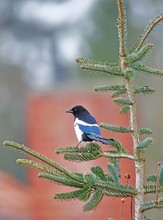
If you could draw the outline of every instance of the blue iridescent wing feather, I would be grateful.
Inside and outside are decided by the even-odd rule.
[[[99,135],[100,135],[100,130],[98,126],[97,125],[93,126],[85,125],[78,124],[79,127],[81,131],[85,133],[85,134],[89,134],[93,133]]]

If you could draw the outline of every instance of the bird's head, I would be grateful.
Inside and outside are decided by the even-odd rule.
[[[75,106],[69,110],[68,110],[65,112],[70,113],[74,115],[75,117],[79,115],[84,113],[88,113],[89,115],[89,112],[82,106],[80,105],[76,105],[78,106]]]

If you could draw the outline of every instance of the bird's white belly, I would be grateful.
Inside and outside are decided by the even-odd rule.
[[[79,125],[75,123],[74,122],[74,127],[77,138],[79,142],[81,142],[83,138],[82,139],[83,132],[79,129]]]

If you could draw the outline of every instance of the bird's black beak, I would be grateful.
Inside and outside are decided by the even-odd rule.
[[[72,109],[68,110],[66,110],[66,113],[73,113]]]

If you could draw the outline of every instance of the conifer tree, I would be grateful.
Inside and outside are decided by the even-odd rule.
[[[117,0],[118,14],[117,25],[119,41],[119,57],[116,63],[98,61],[87,58],[79,58],[75,61],[79,63],[82,70],[88,70],[92,72],[96,72],[105,73],[107,76],[114,75],[122,79],[122,84],[97,86],[95,89],[96,92],[108,92],[113,98],[115,104],[120,106],[120,114],[129,114],[129,123],[128,127],[118,126],[102,123],[101,128],[110,131],[124,133],[130,133],[133,145],[133,155],[129,154],[119,140],[113,140],[108,143],[115,149],[104,151],[98,143],[88,143],[79,148],[73,147],[65,147],[57,148],[56,153],[63,154],[65,159],[76,162],[79,161],[86,162],[84,161],[95,160],[101,157],[106,157],[109,161],[106,174],[99,165],[91,168],[91,172],[81,173],[74,173],[39,153],[23,145],[10,141],[5,141],[4,146],[24,152],[32,156],[34,160],[26,159],[19,159],[15,162],[19,164],[35,168],[40,170],[39,177],[64,185],[76,188],[74,191],[63,193],[54,194],[54,199],[66,200],[77,199],[84,202],[83,211],[89,211],[95,208],[103,198],[104,195],[118,197],[130,197],[134,199],[135,209],[135,216],[132,217],[136,220],[140,220],[144,219],[149,220],[152,218],[147,217],[147,211],[153,209],[163,209],[163,199],[160,195],[163,191],[163,165],[158,163],[158,168],[155,174],[152,174],[146,177],[144,172],[145,162],[144,153],[152,144],[154,140],[150,136],[152,132],[150,128],[139,128],[137,121],[137,103],[136,98],[139,94],[148,95],[154,93],[155,89],[148,86],[134,87],[134,81],[138,73],[145,74],[143,73],[163,76],[163,70],[144,65],[144,61],[152,50],[153,45],[147,41],[150,34],[154,29],[163,19],[163,15],[161,14],[152,20],[139,37],[135,45],[131,51],[127,51],[127,30],[126,13],[123,0]],[[119,161],[123,158],[133,161],[135,168],[135,176],[136,180],[135,185],[124,185],[120,183]],[[153,194],[153,200],[144,200],[146,194]],[[146,137],[140,141],[140,136],[144,137],[145,134]],[[35,157],[41,162],[35,162]]]

